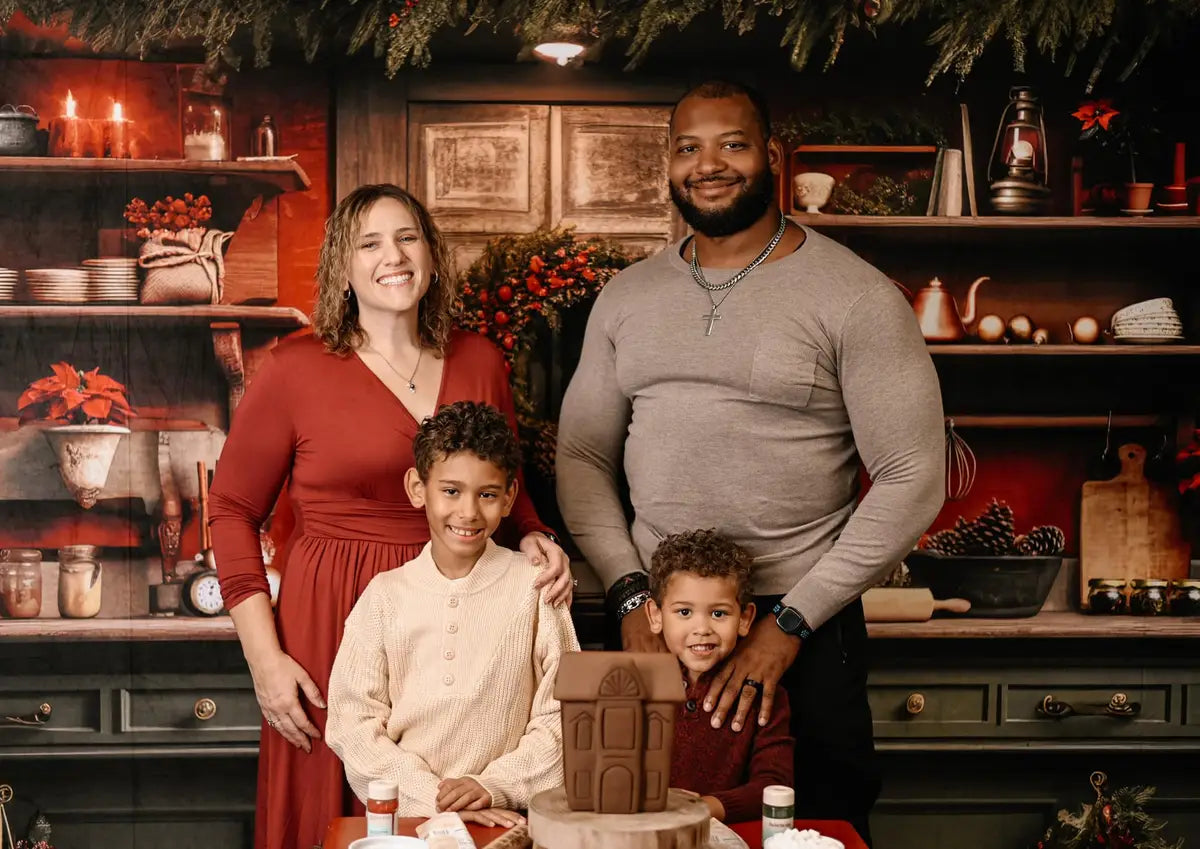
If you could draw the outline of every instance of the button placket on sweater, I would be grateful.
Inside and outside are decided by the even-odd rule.
[[[452,688],[459,678],[457,661],[458,653],[458,641],[461,595],[457,593],[452,593],[446,597],[443,608],[444,612],[444,626],[441,644],[441,683],[444,688]]]

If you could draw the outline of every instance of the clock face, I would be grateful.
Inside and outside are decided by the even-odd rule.
[[[218,578],[215,572],[205,572],[194,576],[189,582],[188,597],[191,606],[199,615],[214,616],[220,614],[224,608]]]

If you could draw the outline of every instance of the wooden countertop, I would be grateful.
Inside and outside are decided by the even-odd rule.
[[[1018,619],[942,618],[916,623],[869,623],[868,628],[871,638],[878,639],[1092,638],[1200,638],[1200,617],[1178,617],[1098,616],[1069,612],[1044,612],[1034,617]],[[100,619],[74,620],[49,618],[29,620],[0,619],[0,640],[59,641],[160,641],[235,640],[236,636],[232,621],[226,616],[211,618],[176,616],[132,619]]]

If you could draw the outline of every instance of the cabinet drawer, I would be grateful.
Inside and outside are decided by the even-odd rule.
[[[33,735],[63,735],[94,734],[103,731],[102,696],[100,689],[65,690],[39,687],[26,690],[0,691],[0,745],[26,739]]]
[[[1001,712],[1001,723],[1011,731],[1034,736],[1133,736],[1169,733],[1174,726],[1172,687],[1167,683],[1081,684],[1010,684],[1005,689]],[[1122,713],[1128,707],[1128,716]]]
[[[253,690],[240,688],[195,687],[182,689],[125,689],[121,691],[121,709],[120,732],[142,734],[160,732],[194,731],[204,733],[219,732],[257,732],[260,726],[261,714]]]
[[[1184,720],[1184,725],[1195,727],[1200,726],[1200,684],[1192,684],[1185,687],[1185,697],[1184,702],[1186,709]]]
[[[971,684],[899,685],[870,685],[868,695],[877,736],[950,736],[979,733],[980,729],[991,722],[989,708],[989,685],[982,683]]]

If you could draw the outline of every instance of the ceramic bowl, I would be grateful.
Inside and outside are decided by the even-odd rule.
[[[912,551],[903,558],[915,586],[929,587],[936,599],[963,598],[971,602],[969,617],[1023,618],[1036,615],[1044,604],[1062,563],[1062,556],[947,556],[927,551]]]
[[[835,180],[831,175],[820,172],[807,172],[796,175],[793,179],[793,183],[796,205],[809,213],[817,213],[829,201]]]
[[[358,839],[351,842],[348,849],[428,849],[428,844],[423,840],[415,837],[394,835],[377,835]]]

